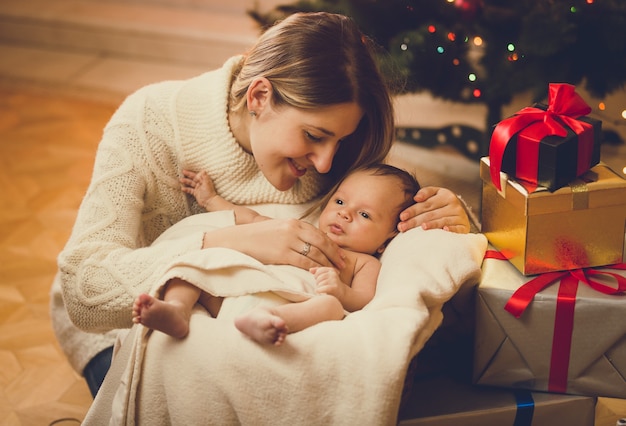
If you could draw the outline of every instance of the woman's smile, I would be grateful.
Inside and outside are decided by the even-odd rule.
[[[361,107],[355,102],[350,102],[319,108],[313,111],[284,106],[276,106],[266,102],[256,108],[257,114],[250,119],[250,149],[261,171],[271,184],[280,191],[288,190],[311,169],[323,174],[328,172],[340,142],[355,131],[363,115]]]
[[[288,159],[290,165],[292,169],[294,175],[299,178],[305,175],[307,171],[307,168],[301,166],[292,159]]]

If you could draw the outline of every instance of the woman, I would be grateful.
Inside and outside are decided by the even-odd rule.
[[[224,247],[243,252],[267,264],[289,264],[307,269],[316,266],[344,267],[341,249],[313,226],[299,221],[275,220],[215,230],[153,247],[149,245],[171,225],[203,209],[180,191],[178,182],[182,169],[207,170],[221,196],[236,204],[274,203],[295,205],[313,200],[339,180],[349,169],[385,159],[392,143],[394,120],[390,95],[374,61],[370,41],[363,36],[351,20],[338,14],[295,14],[265,32],[247,54],[229,59],[222,68],[186,81],[166,82],[148,86],[131,95],[120,107],[106,127],[96,157],[92,181],[80,207],[72,235],[58,259],[59,271],[53,292],[53,322],[60,342],[77,370],[91,376],[91,366],[85,368],[94,355],[112,344],[110,338],[78,331],[68,320],[86,332],[99,332],[130,327],[133,299],[140,293],[148,291],[167,263],[176,257],[200,248]],[[461,203],[451,191],[433,187],[423,189],[415,195],[416,204],[401,213],[400,232],[419,226],[469,232],[469,222]],[[304,246],[310,246],[307,257],[300,254]]]

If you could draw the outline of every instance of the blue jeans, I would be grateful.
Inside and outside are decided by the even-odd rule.
[[[94,399],[110,367],[112,359],[113,347],[111,346],[98,353],[87,365],[84,369],[83,374]]]

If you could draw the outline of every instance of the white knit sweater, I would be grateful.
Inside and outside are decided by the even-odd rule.
[[[70,239],[58,259],[63,299],[71,319],[80,329],[96,332],[131,326],[131,307],[133,299],[141,292],[147,292],[171,260],[189,251],[201,249],[203,233],[165,244],[149,246],[163,231],[187,216],[202,211],[195,201],[180,190],[179,178],[183,168],[197,171],[206,170],[215,183],[217,193],[236,204],[280,203],[294,204],[309,201],[319,193],[319,174],[309,172],[289,191],[279,192],[263,177],[252,155],[245,152],[233,137],[227,121],[227,101],[232,71],[241,57],[233,57],[222,68],[185,81],[164,82],[145,87],[127,98],[115,113],[106,127],[98,149],[91,183],[81,205]],[[53,311],[53,322],[65,321]],[[78,349],[65,349],[69,353]]]

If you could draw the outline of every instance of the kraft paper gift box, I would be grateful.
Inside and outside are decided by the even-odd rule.
[[[474,382],[478,384],[582,395],[626,398],[626,284],[626,264],[603,268],[549,273],[526,278],[506,260],[488,258],[498,252],[488,251],[482,267],[482,279],[477,289],[476,328],[474,359]]]
[[[409,403],[399,412],[399,425],[406,426],[412,425],[433,426],[483,426],[487,425],[544,426],[564,425],[571,426],[594,426],[596,398],[591,397],[554,394],[477,386],[456,381],[445,376],[415,382]]]
[[[549,84],[549,105],[537,104],[533,107],[526,107],[496,125],[491,136],[489,155],[492,159],[492,177],[494,185],[498,186],[497,178],[500,170],[516,178],[532,192],[538,185],[553,191],[567,184],[600,162],[601,134],[602,121],[586,117],[592,110],[575,91],[574,86],[567,84]]]
[[[502,192],[493,185],[490,172],[490,157],[481,158],[480,174],[483,181],[482,198],[482,231],[496,248],[506,254],[513,265],[524,274],[529,275],[555,271],[607,265],[622,262],[624,255],[624,242],[626,218],[626,181],[604,164],[597,165],[567,186],[553,192],[539,190],[530,193],[523,187],[503,173],[500,174]]]

